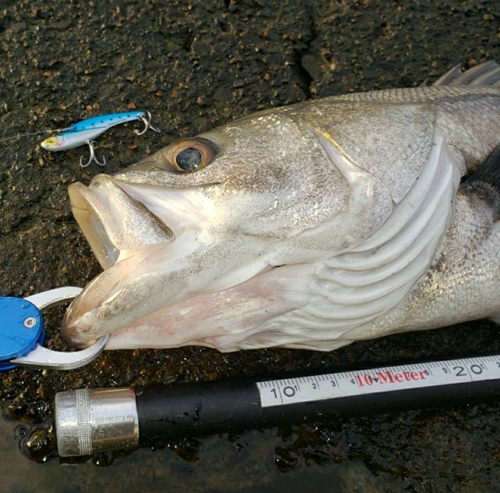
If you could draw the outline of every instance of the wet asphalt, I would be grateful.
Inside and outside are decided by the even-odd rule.
[[[106,173],[119,171],[180,137],[190,136],[254,111],[345,92],[418,85],[425,79],[433,80],[458,62],[467,67],[489,59],[500,61],[500,10],[494,1],[436,1],[388,2],[223,0],[78,2],[74,0],[1,0],[0,11],[0,294],[20,297],[64,285],[83,286],[101,271],[72,217],[66,187],[75,180],[86,184],[103,169],[94,164],[82,170],[77,163],[88,152],[81,148],[62,153],[49,153],[38,146],[48,133],[1,142],[6,137],[64,127],[90,116],[133,109],[148,109],[163,133],[135,136],[132,124],[116,127],[99,138],[97,154],[107,156]],[[328,354],[278,349],[225,354],[197,347],[160,351],[145,350],[108,352],[86,368],[66,373],[20,370],[0,375],[0,394],[6,419],[0,428],[0,473],[7,492],[59,492],[128,491],[173,487],[199,492],[294,492],[314,487],[319,491],[500,492],[500,411],[495,403],[362,417],[315,425],[288,426],[269,430],[161,443],[161,450],[99,455],[69,471],[55,454],[52,432],[35,435],[29,446],[32,462],[16,448],[24,432],[16,423],[49,423],[56,391],[78,388],[212,380],[218,378],[279,375],[286,373],[476,355],[499,351],[498,327],[491,323],[477,322],[425,333],[400,335],[353,345]],[[49,347],[62,348],[57,332],[63,310],[53,309],[46,316]]]

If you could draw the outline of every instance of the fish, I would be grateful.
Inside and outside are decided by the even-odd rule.
[[[500,240],[499,211],[500,107],[499,66],[491,61],[463,72],[458,65],[432,85],[333,96],[257,112],[191,138],[179,140],[114,175],[97,174],[87,186],[77,182],[68,187],[73,214],[103,270],[70,305],[63,322],[62,336],[71,345],[84,346],[107,334],[111,335],[106,349],[171,348],[189,345],[209,346],[223,352],[276,347],[330,351],[355,341],[408,331],[432,329],[480,318],[500,321]]]

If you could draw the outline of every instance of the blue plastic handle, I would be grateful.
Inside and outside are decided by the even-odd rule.
[[[43,318],[38,308],[31,302],[21,298],[9,297],[0,297],[0,371],[6,371],[16,367],[9,360],[25,356],[36,348],[38,344],[42,344],[45,336]]]

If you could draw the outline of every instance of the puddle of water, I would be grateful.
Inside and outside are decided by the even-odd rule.
[[[275,464],[275,448],[283,443],[274,430],[263,432],[248,432],[233,442],[224,437],[215,436],[200,440],[201,448],[196,461],[188,462],[169,449],[153,451],[148,449],[139,450],[122,459],[116,459],[110,467],[99,467],[91,462],[76,465],[62,464],[56,459],[43,464],[33,463],[21,454],[16,436],[17,423],[0,419],[0,472],[3,493],[84,493],[98,491],[129,493],[140,491],[158,491],[175,488],[192,493],[213,492],[274,492],[301,493],[314,487],[321,491],[360,493],[384,491],[388,493],[402,491],[396,481],[387,475],[376,477],[359,461],[348,461],[338,464],[330,463],[325,466],[316,464],[302,465],[287,473],[281,473]]]

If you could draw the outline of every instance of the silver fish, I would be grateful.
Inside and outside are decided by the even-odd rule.
[[[63,337],[75,345],[85,345],[105,334],[112,333],[107,349],[201,345],[225,351],[279,346],[329,351],[356,340],[373,338],[399,332],[440,327],[483,317],[500,321],[500,248],[498,178],[494,171],[499,157],[493,150],[500,144],[500,94],[498,65],[491,62],[464,72],[454,68],[433,86],[379,91],[325,98],[253,114],[191,139],[180,140],[118,174],[95,176],[88,188],[77,182],[69,187],[73,212],[104,272],[91,282],[69,308],[63,325]]]

